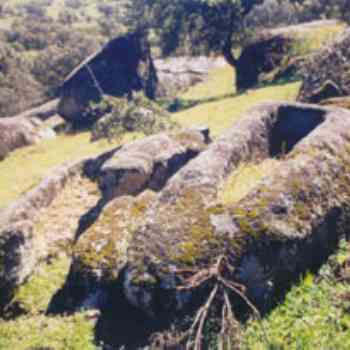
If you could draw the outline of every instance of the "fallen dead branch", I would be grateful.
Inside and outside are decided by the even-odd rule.
[[[219,308],[221,308],[221,327],[218,339],[218,345],[219,349],[232,348],[231,344],[235,337],[234,333],[238,334],[239,323],[234,314],[230,296],[237,296],[245,302],[256,318],[261,319],[260,312],[249,299],[246,293],[246,287],[239,283],[226,279],[225,274],[232,275],[233,269],[230,265],[226,257],[222,255],[219,257],[214,265],[208,268],[196,269],[179,269],[175,271],[179,275],[183,274],[187,275],[192,273],[192,277],[182,277],[183,283],[177,290],[193,290],[204,286],[205,284],[213,286],[209,295],[205,302],[196,313],[190,328],[186,333],[187,340],[186,345],[186,350],[202,350],[204,334],[204,327],[211,309],[219,303]]]

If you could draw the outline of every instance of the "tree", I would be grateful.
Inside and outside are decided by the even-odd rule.
[[[235,47],[242,47],[242,43],[245,33],[243,24],[244,17],[250,12],[254,5],[262,3],[264,0],[180,0],[176,1],[160,0],[135,0],[133,3],[133,12],[134,24],[137,18],[139,25],[146,27],[150,29],[157,34],[161,50],[164,55],[168,55],[175,52],[179,49],[186,47],[189,52],[194,54],[215,52],[216,53],[221,52],[226,60],[231,66],[236,67],[238,61],[233,52]]]
[[[331,0],[333,1],[325,0],[290,0],[290,2],[298,6],[298,8],[304,21],[327,18],[336,18],[350,23],[350,0]]]

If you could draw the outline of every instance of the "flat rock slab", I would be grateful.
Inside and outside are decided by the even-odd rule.
[[[161,134],[150,137],[124,145],[111,157],[101,165],[98,177],[99,186],[103,194],[104,198],[109,199],[123,195],[136,195],[146,188],[157,191],[163,188],[169,178],[173,175],[191,159],[196,156],[205,149],[208,141],[208,130],[204,129],[202,130],[185,130],[171,134]]]
[[[238,136],[225,145],[231,148],[231,152],[224,148],[225,143],[215,142],[204,152],[175,175],[146,212],[146,219],[135,231],[128,250],[127,267],[124,277],[124,292],[130,303],[151,315],[169,313],[186,308],[199,288],[183,291],[177,287],[185,286],[185,280],[180,271],[208,271],[222,256],[232,268],[226,271],[229,279],[245,285],[247,294],[256,305],[263,306],[270,302],[277,291],[281,291],[301,273],[323,261],[346,230],[349,223],[350,183],[350,148],[350,113],[341,109],[321,108],[317,106],[297,104],[266,104],[252,110],[225,135]],[[279,167],[265,178],[245,197],[240,202],[227,205],[214,204],[214,193],[206,189],[208,184],[215,184],[237,164],[248,160],[258,162],[274,156],[281,162]],[[218,157],[208,157],[214,150],[221,158],[214,173],[209,164]]]

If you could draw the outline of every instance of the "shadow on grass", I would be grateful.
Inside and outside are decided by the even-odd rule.
[[[198,99],[185,99],[180,97],[170,100],[163,100],[159,101],[159,104],[170,113],[174,113],[183,111],[203,104],[223,101],[227,99],[238,97],[244,95],[248,93],[252,90],[257,90],[270,87],[279,87],[287,85],[291,83],[297,82],[302,79],[299,77],[293,77],[291,78],[281,78],[281,79],[269,82],[262,82],[255,85],[247,89],[243,89],[236,92],[227,94],[219,95],[214,97]]]
[[[190,109],[199,105],[214,102],[218,102],[226,99],[235,97],[241,94],[242,93],[231,93],[213,97],[200,99],[190,99],[176,98],[172,100],[164,100],[159,102],[163,108],[165,108],[168,112],[172,113],[179,112],[185,110]]]

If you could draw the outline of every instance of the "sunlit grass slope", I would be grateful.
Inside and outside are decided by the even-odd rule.
[[[46,316],[42,314],[35,316],[25,316],[18,319],[6,322],[0,321],[0,350],[80,350],[94,350],[98,349],[94,344],[94,323],[88,317],[87,313],[77,313],[71,316]]]
[[[39,144],[20,149],[14,152],[5,160],[0,162],[0,208],[7,206],[13,200],[39,183],[42,178],[48,173],[50,169],[59,166],[65,162],[72,162],[79,159],[97,154],[114,147],[123,142],[129,141],[137,137],[137,134],[126,134],[121,141],[116,141],[112,144],[106,141],[90,143],[90,133],[86,132],[74,135],[61,135],[54,139],[45,141]]]
[[[310,273],[296,286],[288,293],[286,299],[261,322],[251,321],[243,334],[243,344],[242,349],[257,350],[346,350],[350,349],[350,275],[347,271],[347,280],[336,274],[350,254],[349,243],[343,242],[339,250],[321,270],[319,275],[315,276]]]
[[[245,112],[258,103],[272,101],[295,101],[300,86],[300,82],[295,82],[269,86],[250,90],[241,94],[234,94],[234,72],[232,68],[228,66],[211,73],[207,81],[190,89],[184,94],[180,98],[185,101],[190,101],[198,103],[195,107],[183,110],[174,114],[173,119],[184,127],[188,127],[200,125],[206,125],[210,128],[212,137],[216,137],[221,134],[224,130],[232,126],[234,121]]]
[[[63,255],[53,260],[50,264],[41,267],[34,276],[32,276],[26,284],[19,288],[13,300],[26,314],[19,317],[11,321],[0,320],[0,350],[18,350],[41,349],[70,350],[91,350],[96,349],[94,342],[94,320],[91,320],[86,312],[80,312],[71,316],[64,315],[52,316],[46,316],[45,313],[52,297],[64,284],[70,265],[70,259]]]

